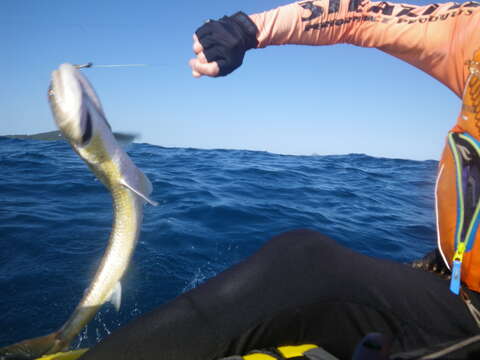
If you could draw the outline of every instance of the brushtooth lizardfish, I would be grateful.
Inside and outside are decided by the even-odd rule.
[[[58,331],[51,334],[23,341],[0,349],[0,360],[20,359],[24,360],[37,358],[45,354],[51,354],[67,349],[71,342],[95,315],[105,302],[111,301],[118,310],[120,306],[121,294],[121,280],[128,266],[139,236],[142,220],[142,209],[145,202],[155,205],[157,204],[148,198],[153,188],[149,180],[135,165],[129,157],[117,143],[107,121],[99,99],[86,77],[72,64],[63,64],[53,72],[48,94],[49,102],[56,124],[63,135],[70,143],[73,149],[86,163],[92,171],[110,191],[113,199],[114,219],[108,246],[98,269],[90,285],[86,290],[81,300],[69,318]]]

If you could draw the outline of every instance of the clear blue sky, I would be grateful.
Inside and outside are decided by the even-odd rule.
[[[55,130],[46,96],[51,71],[63,62],[105,64],[147,63],[155,66],[140,68],[98,68],[84,71],[101,97],[108,118],[115,131],[140,133],[142,142],[171,147],[220,148],[262,150],[285,154],[331,154],[364,153],[375,156],[417,159],[439,159],[446,133],[454,123],[460,107],[460,100],[445,87],[413,67],[374,49],[364,49],[348,45],[314,47],[290,45],[250,51],[242,67],[228,77],[215,79],[194,79],[187,64],[191,56],[192,34],[204,20],[243,10],[248,13],[264,11],[290,2],[278,0],[159,1],[155,0],[3,0],[0,15],[0,39],[3,44],[0,59],[0,134],[24,134]],[[415,1],[416,5],[429,3],[424,1]]]

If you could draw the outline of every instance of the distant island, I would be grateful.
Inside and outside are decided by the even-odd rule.
[[[26,139],[39,140],[54,141],[61,140],[65,140],[63,136],[60,131],[52,131],[48,132],[45,132],[36,134],[28,135],[0,135],[0,137],[16,139]]]
[[[60,131],[52,131],[46,132],[36,134],[28,135],[0,135],[0,138],[23,139],[35,140],[52,141],[65,141],[64,137]],[[138,135],[133,134],[121,133],[114,133],[115,138],[118,142],[123,143],[130,143],[137,139]]]

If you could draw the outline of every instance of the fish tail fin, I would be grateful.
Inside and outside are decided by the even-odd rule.
[[[0,348],[0,360],[29,360],[41,357],[42,355],[54,353],[64,350],[70,344],[66,344],[58,338],[58,332],[55,332],[48,335],[25,340],[2,348]]]

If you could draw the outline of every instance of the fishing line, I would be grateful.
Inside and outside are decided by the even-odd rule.
[[[91,62],[87,62],[89,63],[83,64],[74,65],[77,69],[88,68],[109,68],[128,67],[144,67],[163,66],[167,66],[164,64],[103,64],[95,65]]]

